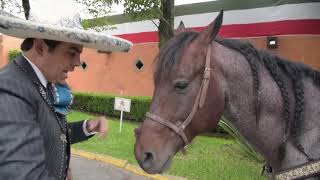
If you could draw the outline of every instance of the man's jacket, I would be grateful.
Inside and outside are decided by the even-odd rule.
[[[71,124],[67,124],[65,116],[60,116],[54,112],[53,108],[49,100],[47,90],[40,82],[28,61],[23,56],[19,56],[13,61],[0,70],[0,179],[15,180],[60,180],[65,179],[70,157],[70,144],[90,138],[83,133],[82,125],[83,121]]]

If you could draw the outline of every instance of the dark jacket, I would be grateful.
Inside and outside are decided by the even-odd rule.
[[[67,125],[66,118],[55,113],[48,99],[46,90],[37,77],[31,66],[23,56],[19,56],[13,61],[0,70],[0,179],[20,180],[56,180],[65,179],[70,157],[70,144],[84,140],[89,138],[83,132],[82,125],[83,121]]]

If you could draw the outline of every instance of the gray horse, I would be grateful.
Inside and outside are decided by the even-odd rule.
[[[168,41],[161,49],[157,58],[156,70],[154,75],[155,89],[150,109],[142,125],[136,132],[135,156],[141,167],[148,173],[162,173],[167,169],[174,155],[186,145],[191,142],[194,137],[204,132],[209,132],[216,127],[222,115],[230,121],[238,130],[255,148],[266,159],[267,171],[271,177],[277,179],[282,178],[286,179],[305,178],[318,175],[320,168],[320,162],[316,161],[320,158],[320,72],[313,69],[303,64],[291,62],[265,51],[255,49],[251,44],[242,42],[238,40],[233,40],[216,38],[222,23],[223,12],[220,12],[217,18],[200,33],[186,31],[183,25],[178,28],[177,35]]]

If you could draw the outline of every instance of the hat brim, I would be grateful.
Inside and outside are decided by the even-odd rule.
[[[83,30],[56,26],[57,25],[42,24],[18,18],[11,17],[0,15],[0,32],[7,35],[20,38],[34,38],[54,40],[59,41],[66,42],[83,45],[84,47],[96,49],[104,51],[122,51],[127,52],[131,49],[132,45],[130,41],[114,36],[101,33]]]

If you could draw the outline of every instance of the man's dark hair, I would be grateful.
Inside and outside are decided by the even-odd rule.
[[[21,47],[20,45],[22,51],[27,51],[31,49],[33,45],[34,39],[35,38],[27,38],[21,43]],[[43,39],[46,44],[47,44],[49,48],[49,52],[53,52],[56,47],[62,42],[58,41],[52,40]]]

